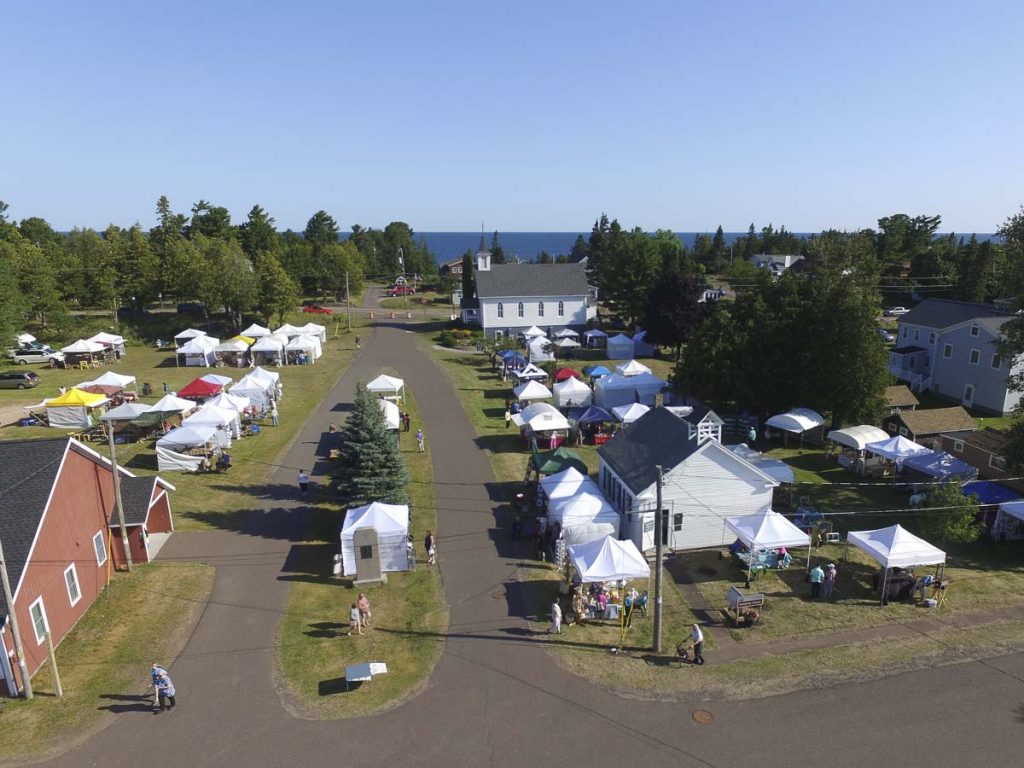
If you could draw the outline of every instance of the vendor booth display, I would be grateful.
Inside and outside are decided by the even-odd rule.
[[[264,338],[271,335],[271,330],[256,323],[254,323],[242,331],[240,335],[256,339]]]
[[[548,509],[548,520],[551,525],[558,524],[561,528],[562,536],[567,546],[588,542],[608,536],[618,536],[621,520],[619,513],[611,506],[600,492],[595,493],[584,491],[572,497],[552,502]]]
[[[555,358],[551,341],[544,336],[538,336],[529,340],[527,347],[529,360],[532,362],[542,362],[554,360]]]
[[[945,563],[946,553],[897,524],[886,528],[863,531],[851,531],[846,540],[880,563],[883,569],[880,591],[882,605],[891,600],[908,599],[912,594],[916,580],[912,575],[902,572],[917,566],[940,565]],[[890,575],[892,569],[899,569],[899,573]]]
[[[206,405],[235,411],[240,418],[246,411],[251,409],[251,404],[248,398],[232,393],[223,391],[207,401]]]
[[[612,408],[612,412],[619,421],[624,425],[630,424],[638,420],[650,410],[648,406],[637,403],[633,403],[628,405],[619,406]]]
[[[883,441],[889,438],[888,433],[877,427],[869,425],[859,425],[830,431],[827,436],[828,440],[856,451],[863,451],[869,443],[875,443]]]
[[[233,367],[241,367],[246,364],[250,347],[255,342],[255,338],[240,336],[236,336],[217,345],[214,350],[218,362]]]
[[[578,338],[579,334],[574,330],[570,328],[563,328],[554,333],[554,338],[558,339],[565,338],[570,338],[574,339]]]
[[[257,339],[250,349],[254,362],[258,365],[283,365],[285,361],[285,351],[288,341],[287,337],[280,335],[268,335]]]
[[[563,352],[570,352],[581,347],[581,344],[575,340],[570,338],[561,338],[554,342],[554,346]]]
[[[194,410],[197,406],[194,401],[186,399],[171,394],[167,394],[151,406],[151,411],[157,411],[172,414],[187,414]]]
[[[398,405],[394,402],[381,398],[378,402],[388,430],[399,430],[402,425],[402,416]]]
[[[241,434],[241,428],[239,414],[234,408],[222,408],[211,405],[205,405],[183,420],[182,427],[210,426],[223,431],[231,437],[237,439]]]
[[[80,339],[72,344],[64,347],[60,351],[64,357],[64,363],[66,367],[87,367],[105,360],[107,347],[99,343]]]
[[[870,443],[865,447],[868,452],[895,462],[901,462],[908,458],[934,453],[930,449],[898,435],[878,442]]]
[[[314,364],[322,355],[322,347],[319,339],[313,336],[302,334],[291,339],[286,346],[286,350],[287,360],[289,364]]]
[[[528,340],[540,337],[546,336],[545,332],[535,325],[534,325],[522,333],[523,337]]]
[[[111,351],[118,359],[124,357],[126,353],[125,340],[122,336],[105,332],[100,332],[86,340],[87,341],[100,344]]]
[[[622,540],[609,536],[591,542],[570,546],[569,556],[583,583],[608,582],[618,582],[650,578],[650,566],[632,541]]]
[[[374,502],[365,506],[348,510],[340,534],[344,576],[352,576],[357,574],[355,535],[356,530],[367,528],[372,529],[376,532],[377,542],[377,552],[381,572],[393,572],[410,570],[408,550],[409,522],[409,507],[405,505],[397,505]]]
[[[1018,541],[1024,538],[1024,501],[1017,500],[1003,503],[999,505],[997,514],[990,531],[992,539],[996,541]]]
[[[572,467],[582,474],[586,474],[588,470],[587,465],[577,453],[563,447],[552,450],[546,451],[537,451],[532,454],[530,460],[530,467],[540,475],[554,475]]]
[[[210,367],[216,363],[216,349],[221,341],[216,338],[204,335],[193,338],[177,349],[176,354],[176,361],[179,366],[183,365],[189,367]]]
[[[73,387],[65,394],[44,401],[48,425],[51,427],[67,429],[87,429],[95,425],[99,416],[108,402],[108,398],[104,395],[86,392]]]
[[[522,430],[529,430],[535,433],[541,433],[559,430],[568,430],[569,426],[567,419],[552,405],[545,403],[534,403],[524,408],[521,413],[512,415],[512,422]]]
[[[975,479],[978,475],[978,470],[965,462],[945,452],[933,452],[924,454],[915,455],[903,461],[904,470],[920,475],[925,480],[933,479],[943,481],[954,479],[962,482]]]
[[[745,566],[748,581],[755,570],[767,567],[784,567],[788,565],[789,551],[780,557],[778,553],[792,547],[808,547],[808,564],[809,562],[811,541],[809,535],[780,514],[768,508],[751,515],[726,518],[725,523],[728,529],[734,533],[747,549],[747,553],[735,552]]]
[[[629,377],[633,376],[637,376],[644,373],[651,374],[652,372],[650,368],[636,360],[631,360],[627,363],[616,366],[616,371],[623,376]]]
[[[592,329],[585,332],[584,335],[585,343],[588,348],[593,348],[605,346],[608,337],[606,333],[598,329]]]
[[[280,335],[285,337],[290,340],[303,334],[302,330],[295,326],[286,323],[273,331],[273,335]]]
[[[607,357],[610,359],[621,359],[630,360],[634,358],[634,344],[631,338],[623,334],[619,334],[615,336],[607,339]]]
[[[653,407],[657,404],[657,396],[667,386],[667,382],[661,379],[649,372],[642,372],[642,373],[628,377],[636,392],[637,402]]]
[[[192,328],[188,328],[174,336],[175,346],[180,349],[193,339],[199,337],[206,336],[207,332]]]
[[[585,409],[575,417],[576,426],[583,431],[584,437],[595,445],[601,445],[611,438],[611,431],[604,426],[616,423],[615,415],[600,406],[592,405]]]
[[[572,467],[561,472],[542,478],[539,482],[539,493],[548,500],[549,504],[572,497],[584,492],[600,495],[601,491],[597,483],[586,474]]]
[[[767,457],[762,453],[750,448],[746,443],[728,447],[731,451],[780,483],[795,483],[795,474],[792,468],[782,460]]]
[[[513,391],[517,399],[521,402],[525,402],[550,399],[552,398],[552,392],[545,386],[537,381],[529,381],[514,388]]]
[[[366,387],[367,391],[387,399],[400,399],[404,394],[404,380],[397,377],[381,374],[367,383]]]
[[[272,400],[280,400],[283,393],[279,380],[279,374],[257,367],[230,388],[231,394],[248,398],[253,407],[260,411],[268,409]]]
[[[543,382],[548,378],[548,373],[531,362],[520,369],[513,371],[513,376],[520,382],[532,380]]]
[[[576,377],[570,377],[559,382],[554,385],[554,403],[556,407],[565,408],[588,406],[592,403],[593,394],[589,386]]]
[[[598,379],[595,383],[594,400],[596,404],[608,409],[618,406],[629,405],[637,402],[637,392],[632,380],[618,373]]]
[[[209,467],[212,454],[219,449],[230,448],[231,441],[227,434],[212,426],[197,425],[192,427],[179,427],[172,430],[155,442],[159,470],[164,471],[196,471]]]
[[[303,334],[316,338],[322,345],[326,343],[327,339],[327,331],[326,327],[320,324],[310,322],[298,328]]]

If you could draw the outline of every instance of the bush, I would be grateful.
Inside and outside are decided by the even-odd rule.
[[[442,346],[449,348],[453,348],[457,346],[457,341],[452,331],[445,330],[440,333],[439,342]]]

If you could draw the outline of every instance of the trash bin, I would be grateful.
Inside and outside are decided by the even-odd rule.
[[[341,554],[334,554],[333,559],[332,574],[335,576],[341,576],[343,572],[343,559]]]

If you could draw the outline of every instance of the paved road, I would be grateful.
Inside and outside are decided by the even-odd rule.
[[[830,766],[897,765],[915,766],[1018,765],[1024,724],[1024,684],[1024,657],[1011,655],[988,665],[964,664],[869,683],[748,702],[705,704],[632,700],[612,695],[562,671],[543,650],[543,639],[530,636],[519,614],[513,585],[509,599],[495,597],[516,567],[495,527],[488,487],[495,479],[447,379],[402,327],[381,326],[368,338],[355,362],[303,429],[240,531],[175,535],[160,557],[204,560],[218,567],[213,596],[173,673],[181,693],[180,711],[158,717],[132,710],[80,747],[51,762],[56,766],[123,765],[170,766],[398,765],[511,766],[566,765],[609,766],[789,766],[815,763]],[[302,537],[304,513],[293,491],[298,466],[310,464],[325,425],[338,417],[335,404],[349,400],[356,381],[374,376],[383,365],[396,368],[414,391],[423,413],[425,432],[434,449],[442,573],[452,614],[446,649],[425,692],[401,707],[376,717],[337,723],[293,719],[282,706],[272,683],[273,642],[288,588],[287,559],[295,537]],[[713,712],[715,722],[702,726],[690,717],[699,705]]]

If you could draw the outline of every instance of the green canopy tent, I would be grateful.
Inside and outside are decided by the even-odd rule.
[[[552,450],[542,452],[534,450],[530,462],[530,467],[540,475],[551,475],[565,470],[571,467],[586,475],[590,472],[586,464],[579,455],[572,451],[563,447]]]

